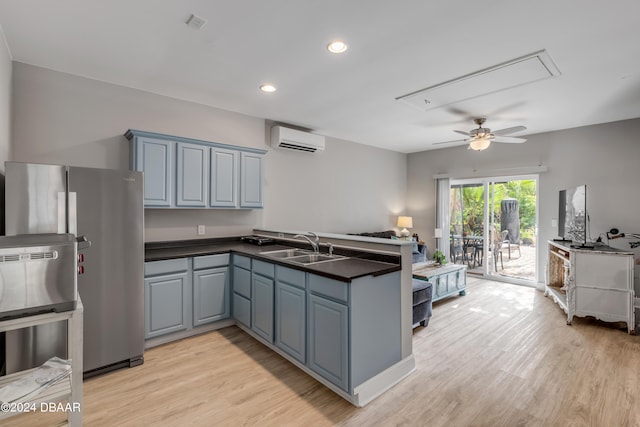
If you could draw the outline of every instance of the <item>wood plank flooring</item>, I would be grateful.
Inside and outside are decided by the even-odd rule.
[[[539,290],[469,277],[467,296],[447,299],[434,304],[434,314],[428,327],[415,329],[413,339],[417,370],[405,380],[364,408],[356,408],[235,327],[229,328],[158,347],[146,352],[144,365],[111,373],[84,381],[84,420],[87,426],[461,426],[640,426],[640,337],[594,320],[575,318],[572,326],[565,325],[565,313]],[[12,419],[4,425],[37,427],[57,425],[66,418],[62,414],[25,414]]]

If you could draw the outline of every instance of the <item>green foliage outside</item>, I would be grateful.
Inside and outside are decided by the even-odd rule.
[[[484,186],[480,185],[474,185],[452,186],[450,194],[450,210],[451,216],[450,221],[452,234],[483,235],[484,201]],[[518,180],[501,183],[496,183],[494,187],[493,204],[493,209],[490,210],[493,215],[493,220],[500,228],[501,203],[503,199],[513,198],[518,200],[520,220],[520,239],[527,238],[533,240],[535,234],[536,192],[536,182],[532,180]]]

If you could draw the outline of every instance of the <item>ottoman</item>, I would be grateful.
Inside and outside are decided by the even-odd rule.
[[[422,280],[412,279],[413,297],[413,327],[421,326],[426,327],[432,314],[432,283]]]

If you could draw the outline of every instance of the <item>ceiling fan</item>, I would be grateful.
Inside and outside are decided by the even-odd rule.
[[[465,141],[465,142],[469,142],[469,149],[480,151],[487,149],[492,141],[494,142],[507,143],[522,143],[527,140],[524,138],[505,136],[509,134],[521,131],[526,130],[526,126],[518,126],[497,130],[493,132],[488,128],[482,127],[486,120],[486,118],[477,118],[473,120],[479,127],[468,132],[458,130],[454,130],[454,132],[468,136],[469,137],[463,140],[449,141],[436,143],[433,145]]]

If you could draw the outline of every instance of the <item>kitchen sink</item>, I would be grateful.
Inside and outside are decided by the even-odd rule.
[[[342,256],[329,255],[317,254],[312,254],[308,255],[300,256],[288,258],[285,260],[292,262],[305,265],[318,263],[320,262],[333,261],[342,259],[346,258]]]
[[[324,262],[334,261],[344,259],[347,257],[337,255],[319,254],[300,249],[287,249],[285,250],[281,250],[261,252],[260,255],[281,259],[281,260],[303,265],[309,265]]]
[[[312,255],[313,253],[309,251],[300,249],[287,249],[283,250],[269,251],[264,252],[260,252],[261,255],[277,258],[288,258],[306,255]]]

